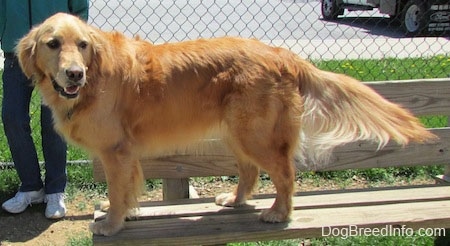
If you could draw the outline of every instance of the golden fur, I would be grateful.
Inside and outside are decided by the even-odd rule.
[[[294,155],[299,152],[304,160],[314,162],[325,161],[335,146],[359,140],[379,141],[381,148],[391,139],[405,145],[410,141],[422,142],[435,138],[409,112],[387,101],[363,84],[347,76],[320,70],[286,49],[271,47],[255,40],[226,37],[157,45],[137,39],[130,39],[116,32],[104,32],[88,25],[75,17],[64,14],[57,14],[35,28],[19,42],[17,49],[20,63],[26,75],[32,77],[46,104],[52,109],[56,129],[69,141],[83,147],[101,160],[107,178],[110,206],[106,220],[93,223],[91,229],[95,234],[112,235],[121,229],[128,210],[136,206],[142,185],[142,171],[138,160],[144,155],[156,155],[170,148],[186,145],[212,132],[220,135],[235,154],[239,164],[240,182],[235,192],[218,195],[215,203],[225,206],[238,206],[244,203],[251,192],[261,168],[269,174],[277,190],[277,194],[273,207],[261,213],[261,220],[268,222],[281,222],[289,219],[294,180]]]

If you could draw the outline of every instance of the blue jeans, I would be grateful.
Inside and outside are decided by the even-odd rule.
[[[21,185],[19,191],[25,192],[30,191],[37,191],[44,187],[46,194],[50,194],[64,192],[67,180],[66,169],[66,156],[67,146],[63,139],[55,131],[53,127],[53,120],[51,112],[48,107],[41,105],[41,129],[43,154],[45,161],[45,185],[42,180],[35,146],[31,135],[30,118],[29,109],[32,92],[34,88],[31,83],[23,73],[16,58],[6,58],[4,63],[3,80],[3,89],[2,118],[6,135],[16,170],[21,181]]]

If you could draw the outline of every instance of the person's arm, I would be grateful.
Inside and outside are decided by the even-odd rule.
[[[6,22],[6,0],[0,0],[0,42],[1,42],[5,28]]]
[[[75,15],[86,21],[88,20],[89,8],[89,1],[87,0],[69,0],[69,7],[70,13]]]

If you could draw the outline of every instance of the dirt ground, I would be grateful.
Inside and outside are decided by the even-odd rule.
[[[92,238],[88,228],[89,224],[93,219],[94,203],[104,198],[92,198],[86,197],[82,192],[65,201],[68,211],[64,219],[56,220],[49,220],[44,217],[45,204],[34,205],[30,207],[23,213],[15,215],[0,211],[0,246],[19,245],[56,245],[66,245],[72,240],[79,238]],[[355,178],[344,185],[336,182],[311,180],[298,181],[295,187],[296,191],[327,190],[347,188],[345,189],[369,187],[369,183],[364,180]],[[236,184],[234,182],[217,180],[216,182],[194,182],[193,185],[200,197],[210,197],[223,192],[233,189]],[[143,200],[162,200],[162,195],[161,189],[155,189],[147,193]],[[272,185],[267,182],[260,184],[255,193],[273,193],[274,189]],[[417,180],[412,183],[400,181],[390,185],[429,184],[435,182],[431,179],[426,180]],[[377,184],[377,186],[387,186],[387,184]]]

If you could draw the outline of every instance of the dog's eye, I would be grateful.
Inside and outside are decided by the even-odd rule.
[[[48,42],[47,41],[47,46],[51,49],[58,49],[60,46],[60,42],[58,40],[54,39],[52,40]]]
[[[78,46],[80,47],[78,48],[85,49],[86,49],[88,45],[88,42],[84,41],[81,41]]]

